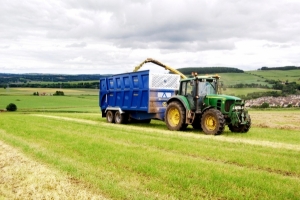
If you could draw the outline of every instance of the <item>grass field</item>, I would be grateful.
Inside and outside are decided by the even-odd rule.
[[[99,90],[91,89],[63,89],[65,96],[51,96],[48,94],[52,94],[56,91],[62,89],[51,89],[47,88],[43,89],[37,88],[10,88],[8,93],[5,89],[0,89],[0,109],[5,109],[9,103],[13,103],[17,105],[18,111],[27,112],[53,112],[57,111],[62,112],[99,112],[98,99]],[[44,92],[49,95],[43,96],[35,96],[31,95],[36,91],[41,91],[38,93]]]
[[[219,74],[221,77],[221,81],[226,85],[235,85],[241,83],[248,84],[253,84],[251,83],[266,85],[268,84],[265,81],[266,79],[256,76],[253,75],[248,73],[223,73]]]
[[[300,70],[284,70],[286,71],[278,70],[261,70],[257,71],[252,71],[246,72],[253,75],[259,76],[264,79],[275,80],[285,81],[288,80],[288,82],[295,82],[299,84],[300,82]]]
[[[71,176],[74,181],[85,185],[95,193],[113,199],[300,199],[300,193],[300,109],[260,111],[249,110],[253,124],[248,134],[233,134],[227,128],[222,136],[208,136],[189,127],[187,131],[181,132],[168,131],[163,122],[154,120],[149,124],[137,124],[119,125],[106,123],[99,112],[97,96],[77,94],[79,95],[59,97],[48,97],[20,96],[0,96],[0,108],[15,99],[19,109],[14,113],[0,113],[0,140],[22,151],[29,157],[66,175]],[[46,100],[53,103],[45,104]],[[72,112],[67,112],[67,106]]]

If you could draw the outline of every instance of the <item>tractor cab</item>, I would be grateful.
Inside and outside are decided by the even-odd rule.
[[[196,113],[201,112],[201,110],[203,106],[205,97],[208,95],[216,95],[218,94],[219,82],[219,76],[197,76],[197,73],[193,78],[189,78],[181,80],[180,88],[178,94],[186,97],[190,106],[190,109]]]

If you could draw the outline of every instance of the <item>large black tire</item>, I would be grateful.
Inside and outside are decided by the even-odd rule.
[[[114,123],[115,121],[114,112],[110,110],[108,111],[107,111],[106,115],[106,119],[108,123]]]
[[[165,121],[167,126],[169,130],[173,130],[177,131],[180,130],[184,130],[187,126],[185,123],[186,113],[184,108],[181,103],[180,103],[176,101],[169,103],[165,112]]]
[[[225,120],[223,115],[219,110],[213,109],[209,109],[203,113],[201,120],[201,126],[203,130],[206,134],[213,135],[217,135],[222,134],[223,130],[224,132],[225,124]]]
[[[128,122],[128,115],[125,113],[122,114],[118,111],[116,111],[115,114],[115,123],[118,124],[124,124]]]
[[[240,133],[244,133],[248,132],[251,126],[251,119],[249,115],[248,118],[248,123],[246,124],[235,126],[234,126],[231,124],[228,125],[229,129],[231,132]]]

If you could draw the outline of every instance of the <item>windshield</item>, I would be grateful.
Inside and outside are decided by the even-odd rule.
[[[215,82],[199,82],[198,88],[199,90],[199,95],[202,96],[209,94],[216,94],[215,86]]]

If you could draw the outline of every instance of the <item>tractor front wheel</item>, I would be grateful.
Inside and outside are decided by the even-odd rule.
[[[165,112],[165,121],[167,126],[169,130],[176,130],[176,131],[185,129],[187,127],[185,123],[185,117],[186,115],[184,107],[181,104],[181,103],[174,101],[176,102],[171,102],[170,105],[169,103]]]
[[[217,135],[222,134],[223,130],[224,132],[225,124],[225,120],[223,115],[219,110],[213,109],[209,109],[203,113],[201,120],[201,126],[203,130],[206,134],[213,135]]]
[[[240,133],[244,133],[248,132],[251,126],[251,119],[249,115],[248,119],[247,124],[241,124],[237,126],[234,126],[231,124],[228,125],[229,129],[231,132]]]

